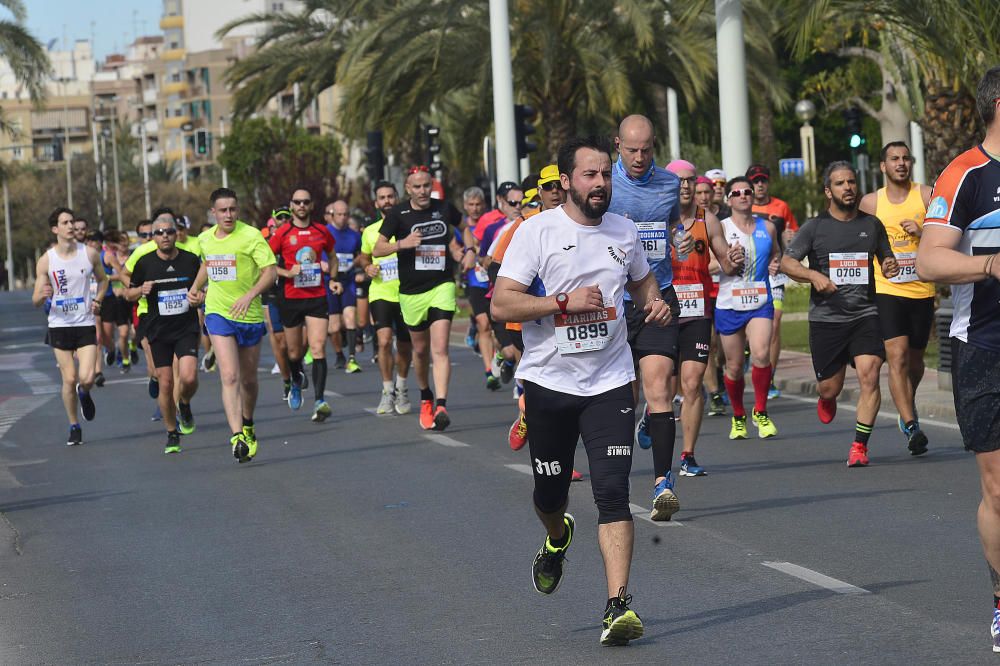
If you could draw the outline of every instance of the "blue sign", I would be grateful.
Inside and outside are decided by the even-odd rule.
[[[779,171],[781,176],[803,176],[805,172],[805,160],[802,158],[786,158],[779,160]]]

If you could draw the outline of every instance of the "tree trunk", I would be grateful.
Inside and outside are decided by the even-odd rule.
[[[758,105],[758,149],[757,160],[770,167],[776,175],[778,171],[778,164],[777,160],[773,110],[767,100],[763,100]]]
[[[956,90],[952,87],[939,81],[928,81],[926,85],[924,118],[922,123],[924,131],[926,171],[928,178],[933,181],[954,157],[978,143],[982,136],[981,121],[976,110],[975,98],[963,90]]]
[[[574,111],[567,105],[547,101],[539,105],[541,113],[540,123],[545,129],[545,143],[544,148],[546,164],[555,163],[557,158],[559,148],[576,134],[576,120]]]

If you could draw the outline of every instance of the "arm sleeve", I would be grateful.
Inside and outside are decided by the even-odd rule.
[[[796,260],[800,261],[807,256],[811,249],[815,232],[816,224],[816,219],[811,219],[806,222],[798,232],[792,242],[785,251],[786,255]]]
[[[968,181],[968,165],[961,162],[963,155],[948,166],[935,183],[930,203],[923,224],[937,224],[955,227],[962,230],[971,222],[968,215],[964,194],[965,186]]]
[[[380,228],[379,233],[389,239],[397,235],[399,230],[399,219],[394,211],[390,211],[386,216]]]
[[[888,258],[894,258],[894,254],[892,250],[884,224],[876,218],[877,222],[876,227],[876,242],[875,255],[881,260]]]
[[[513,237],[504,261],[497,276],[511,278],[524,286],[531,286],[538,274],[541,266],[540,249],[540,240],[537,233],[526,232],[517,234]]]
[[[253,246],[250,253],[258,267],[262,268],[276,264],[276,260],[275,256],[267,242],[259,234],[255,234],[254,239]]]
[[[141,285],[145,280],[145,265],[137,259],[135,263],[132,265],[131,278],[130,282],[133,287]]]
[[[361,247],[361,252],[364,254],[371,255],[373,250],[375,240],[378,232],[371,232],[370,229],[366,229],[362,234]]]

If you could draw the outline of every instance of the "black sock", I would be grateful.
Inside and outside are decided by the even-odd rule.
[[[874,426],[863,424],[860,422],[856,422],[856,428],[855,441],[864,445],[867,446],[869,438]]]
[[[430,400],[434,399],[433,393],[428,386],[428,388],[420,388],[420,397],[421,401]]]
[[[346,329],[346,342],[345,346],[347,353],[348,357],[353,357],[355,355],[356,337],[357,334],[356,329]]]
[[[648,429],[652,444],[654,471],[654,477],[664,476],[671,469],[675,445],[676,425],[672,411],[663,413],[650,413],[648,421]]]
[[[918,421],[915,419],[905,423],[905,428],[909,431],[914,429],[918,427]]]
[[[312,366],[312,375],[316,402],[324,399],[325,384],[327,380],[328,370],[327,362],[325,358],[314,358]]]
[[[303,364],[302,359],[293,360],[289,358],[289,366],[292,378],[297,384],[297,380],[303,371]]]
[[[563,536],[558,539],[553,539],[549,536],[549,544],[554,548],[564,548],[567,544],[569,540],[570,536],[570,532],[568,527],[565,527]]]
[[[248,418],[244,416],[243,418],[242,416],[243,426],[246,427],[253,427],[254,423],[252,418]]]
[[[436,400],[436,407],[446,407],[446,399],[440,399],[440,398]]]
[[[724,385],[724,371],[722,365],[718,365],[716,369],[716,378],[717,386],[720,387],[718,393],[722,394]]]

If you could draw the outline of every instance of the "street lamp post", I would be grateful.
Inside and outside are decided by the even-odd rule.
[[[151,216],[150,190],[149,183],[149,179],[147,157],[147,150],[146,135],[145,120],[140,117],[140,131],[142,168],[146,217],[148,220]]]
[[[6,265],[8,284],[8,291],[14,291],[14,265],[12,241],[12,225],[10,211],[8,185],[5,171],[2,180],[2,188],[4,200],[5,233],[6,239]]]
[[[518,156],[516,140],[509,25],[508,4],[507,0],[489,0],[494,122],[496,142],[497,181],[519,180]]]
[[[113,175],[114,179],[116,208],[117,224],[119,230],[123,229],[120,190],[120,186],[117,145],[116,140],[116,109],[114,105],[115,101],[113,98],[111,110],[111,137],[112,145],[111,149],[113,160]]]
[[[65,164],[66,172],[67,194],[67,207],[73,208],[72,174],[71,169],[71,161],[70,140],[68,118],[67,84],[72,79],[61,77],[57,81],[62,84],[63,94],[63,121],[64,143],[63,157]]]
[[[749,114],[748,86],[746,73],[745,46],[741,0],[715,0],[720,121],[723,168],[728,174],[744,173],[751,163],[751,136]]]
[[[816,107],[810,100],[801,100],[795,104],[795,116],[803,123],[800,129],[800,138],[802,158],[804,163],[804,170],[807,177],[813,177],[816,171],[814,132],[810,122],[816,115]],[[813,216],[813,210],[811,202],[806,204],[808,218]]]
[[[223,147],[223,143],[225,136],[225,116],[220,116],[219,121],[219,131],[220,135],[218,149],[216,156],[216,161],[218,161],[219,154]],[[222,179],[222,188],[228,188],[228,174],[226,168],[222,167],[221,175]]]
[[[187,151],[187,139],[189,132],[193,130],[193,123],[188,122],[181,125],[181,158],[182,180],[182,186],[184,191],[188,191],[188,180],[187,159],[186,155]]]
[[[93,149],[93,156],[95,168],[95,173],[96,203],[99,228],[103,231],[105,222],[103,216],[102,202],[103,192],[101,185],[100,168],[100,161],[97,125],[92,106],[91,109],[91,122]]]

